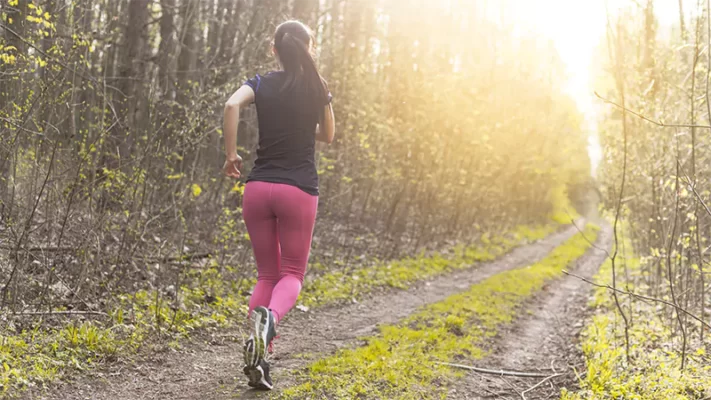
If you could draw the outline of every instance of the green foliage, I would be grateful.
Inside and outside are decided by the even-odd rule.
[[[25,330],[15,335],[0,335],[0,395],[7,396],[15,394],[24,386],[47,384],[70,370],[88,368],[98,362],[111,359],[117,354],[135,345],[136,332],[124,333],[117,329],[100,327],[91,322],[76,322],[54,330],[46,331],[42,329]]]
[[[596,123],[604,154],[598,175],[604,204],[609,212],[619,213],[627,228],[623,231],[629,238],[620,249],[622,254],[634,254],[617,262],[617,287],[630,289],[637,293],[676,303],[709,322],[709,275],[708,254],[710,234],[706,205],[711,204],[711,192],[707,189],[711,174],[708,130],[696,128],[671,128],[673,124],[707,125],[707,112],[711,106],[707,82],[711,65],[711,58],[697,56],[710,40],[706,27],[707,3],[689,4],[685,12],[694,13],[697,17],[680,19],[675,24],[660,24],[654,2],[647,2],[639,7],[624,8],[610,16],[609,39],[599,49],[596,89],[602,96],[642,115],[644,119],[613,106],[606,107]],[[709,363],[693,353],[701,346],[708,348],[708,330],[692,318],[682,317],[677,319],[673,308],[659,303],[650,304],[625,296],[617,296],[630,322],[630,361],[618,353],[625,344],[621,339],[621,320],[610,307],[609,294],[599,292],[598,315],[589,325],[586,351],[589,369],[610,377],[606,383],[589,375],[583,379],[583,398],[695,399],[711,396],[711,374],[701,366]],[[680,353],[689,353],[683,373]],[[663,120],[664,126],[649,122]],[[700,384],[707,388],[701,396]],[[608,264],[605,274],[612,273]]]
[[[425,307],[398,325],[382,327],[379,336],[367,338],[367,344],[358,348],[343,350],[332,356],[317,361],[309,366],[300,385],[285,390],[282,394],[283,399],[315,399],[320,398],[343,399],[365,398],[410,399],[425,399],[446,398],[446,382],[457,373],[437,363],[462,358],[480,358],[486,353],[481,347],[487,339],[494,336],[502,325],[511,322],[516,315],[521,304],[547,282],[562,274],[562,270],[584,254],[591,245],[581,234],[577,234],[540,261],[525,268],[503,272],[474,285],[467,291],[450,297],[443,301]],[[588,226],[584,233],[592,242],[596,239],[598,227]]]
[[[624,324],[616,309],[611,293],[606,288],[596,288],[593,304],[597,312],[587,324],[583,332],[582,350],[586,358],[586,372],[580,379],[581,390],[574,392],[563,391],[561,400],[604,399],[654,400],[690,400],[707,398],[711,393],[711,358],[707,355],[703,345],[689,349],[685,369],[681,371],[681,354],[674,350],[673,341],[679,337],[671,331],[657,304],[623,296],[623,302],[632,302],[624,310],[633,310],[635,323],[630,326],[630,360],[626,359],[624,339]],[[619,258],[617,264],[625,266],[633,281],[639,280],[644,270],[639,258],[628,256]],[[602,284],[611,284],[611,261],[607,260],[595,280]],[[626,239],[625,248],[631,248],[630,240]],[[644,289],[644,285],[636,285],[635,290]]]
[[[253,285],[253,280],[232,279],[233,270],[228,266],[222,274],[215,263],[190,273],[189,284],[182,286],[177,297],[157,290],[142,290],[132,295],[120,295],[108,322],[92,321],[77,322],[54,328],[37,327],[33,330],[23,330],[18,333],[4,332],[0,337],[0,365],[5,366],[0,371],[0,394],[10,395],[29,385],[42,385],[76,370],[91,368],[98,363],[132,355],[143,345],[159,345],[160,339],[169,340],[185,338],[195,330],[231,326],[241,319],[247,312],[246,298],[242,295],[242,290]]]
[[[567,185],[559,184],[550,189],[549,196],[552,207],[550,218],[557,223],[562,224],[569,223],[579,217],[574,207],[572,206],[570,198],[568,194]]]
[[[580,381],[582,389],[578,392],[563,392],[561,400],[601,399],[658,400],[681,400],[704,399],[711,391],[711,367],[703,346],[693,350],[687,359],[688,365],[682,372],[680,354],[668,349],[672,336],[653,306],[640,309],[646,324],[634,324],[630,332],[631,341],[630,356],[632,362],[628,363],[625,357],[623,324],[611,309],[594,316],[584,331],[584,341],[582,346],[587,362],[587,373]]]

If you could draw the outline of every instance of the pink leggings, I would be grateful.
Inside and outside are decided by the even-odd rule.
[[[251,241],[258,271],[258,278],[249,303],[249,312],[260,305],[271,309],[277,322],[294,306],[301,289],[309,255],[318,202],[318,196],[311,195],[294,186],[260,181],[252,181],[246,184],[243,201],[243,216]]]

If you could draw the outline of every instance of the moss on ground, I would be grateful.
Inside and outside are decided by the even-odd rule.
[[[134,354],[141,348],[168,344],[174,347],[196,330],[228,327],[240,321],[247,311],[247,298],[243,292],[254,285],[254,280],[245,278],[231,279],[227,276],[242,276],[239,272],[227,267],[221,268],[212,260],[206,267],[191,271],[177,295],[157,290],[142,290],[132,295],[123,295],[110,307],[108,318],[94,320],[54,321],[54,328],[38,319],[30,322],[34,325],[7,326],[0,331],[0,397],[15,395],[28,386],[40,386],[60,378],[72,371],[90,369],[99,364]],[[383,287],[405,288],[416,281],[469,266],[475,262],[492,260],[519,245],[545,237],[556,229],[557,224],[535,227],[521,226],[506,234],[497,236],[483,235],[476,245],[467,248],[457,247],[449,254],[439,253],[429,257],[420,257],[379,264],[350,273],[339,271],[325,274],[306,284],[301,296],[301,303],[313,307],[349,300]]]
[[[398,325],[382,327],[379,335],[367,338],[365,346],[340,351],[334,355],[320,360],[310,365],[302,378],[302,383],[281,393],[282,399],[350,399],[365,398],[410,399],[428,399],[445,398],[448,380],[460,373],[438,363],[461,359],[476,359],[486,354],[482,347],[488,339],[496,335],[499,327],[512,321],[523,302],[552,279],[561,275],[563,270],[589,250],[590,244],[580,233],[576,235],[555,249],[544,259],[530,266],[497,274],[473,286],[469,290],[423,308]],[[585,229],[585,236],[592,241],[596,239],[598,228],[590,226]]]
[[[580,379],[580,390],[576,392],[563,391],[561,400],[606,399],[650,400],[686,400],[711,398],[711,355],[707,354],[703,345],[698,343],[689,350],[685,370],[681,371],[681,356],[672,343],[679,340],[679,334],[668,330],[669,320],[663,316],[655,303],[631,299],[627,296],[619,296],[622,303],[633,302],[624,306],[625,310],[634,309],[634,322],[629,330],[630,344],[630,363],[626,359],[624,341],[624,324],[616,309],[615,303],[608,289],[597,287],[593,304],[597,311],[583,330],[582,350],[586,358],[586,373]],[[640,259],[635,257],[624,259],[621,255],[617,265],[625,264],[631,280],[639,283],[634,286],[634,291],[644,293],[645,289],[641,276],[642,272]],[[608,285],[611,281],[611,263],[608,259],[603,265],[596,278],[597,283]],[[630,241],[626,238],[625,249],[633,249]]]

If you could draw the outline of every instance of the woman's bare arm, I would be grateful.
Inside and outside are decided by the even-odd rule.
[[[224,111],[224,119],[223,132],[225,144],[226,161],[223,168],[225,174],[230,177],[239,178],[241,175],[242,163],[242,159],[237,153],[237,138],[240,109],[253,102],[255,97],[253,89],[249,86],[243,85],[231,96],[225,104]]]
[[[325,105],[325,108],[320,122],[319,120],[318,128],[316,134],[316,140],[324,142],[330,144],[333,142],[335,135],[335,121],[333,111],[331,104]]]

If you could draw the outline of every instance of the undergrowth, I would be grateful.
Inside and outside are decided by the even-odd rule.
[[[633,302],[624,306],[625,311],[633,310],[634,318],[629,330],[630,344],[630,361],[626,358],[624,340],[624,325],[608,289],[597,287],[592,305],[596,308],[596,313],[585,327],[583,333],[582,349],[586,359],[587,371],[579,380],[581,389],[577,392],[563,391],[561,400],[606,399],[651,400],[686,400],[711,398],[711,358],[701,343],[694,344],[687,355],[685,370],[681,370],[681,356],[673,344],[680,336],[670,331],[657,303],[642,301],[626,296],[621,297],[624,302]],[[641,279],[643,261],[635,257],[629,257],[617,263],[625,263],[630,280],[637,283],[629,287],[635,291],[643,294],[646,288]],[[608,259],[603,265],[595,279],[599,284],[611,284],[611,263]],[[631,243],[626,239],[625,248],[632,249]]]
[[[16,395],[25,387],[45,384],[57,379],[72,371],[89,369],[103,362],[109,362],[121,356],[130,356],[143,347],[178,346],[179,339],[188,337],[194,330],[229,326],[247,312],[246,299],[240,294],[241,288],[249,287],[254,283],[247,279],[232,281],[223,279],[216,268],[205,268],[191,273],[190,280],[193,284],[181,287],[179,296],[171,296],[170,292],[141,290],[133,295],[122,295],[104,320],[47,321],[35,321],[34,327],[24,328],[16,326],[11,320],[0,336],[0,397]]]
[[[423,399],[446,398],[446,381],[459,373],[437,363],[461,359],[474,359],[482,357],[485,353],[481,346],[491,337],[497,334],[498,328],[515,317],[519,307],[527,298],[543,287],[545,283],[562,274],[563,270],[586,252],[591,244],[580,233],[555,249],[544,259],[528,267],[503,272],[472,286],[468,291],[454,295],[441,302],[426,306],[398,325],[381,327],[379,335],[367,338],[365,346],[340,351],[334,355],[315,362],[309,366],[300,385],[287,389],[280,396],[284,399],[346,399],[369,398],[396,399]],[[590,226],[585,229],[585,236],[592,241],[596,240],[598,228]]]
[[[54,316],[24,322],[9,320],[0,329],[0,397],[15,395],[24,387],[42,385],[60,378],[71,371],[91,369],[98,364],[134,354],[141,348],[156,346],[179,346],[180,339],[188,337],[196,330],[231,326],[241,320],[248,310],[246,291],[253,286],[255,280],[244,277],[229,267],[220,268],[214,259],[205,266],[191,271],[178,290],[142,290],[132,295],[118,296],[118,303],[108,306],[109,311],[104,319],[66,321]],[[521,226],[506,234],[492,236],[485,233],[476,244],[466,248],[462,246],[455,248],[450,254],[441,253],[385,263],[347,273],[340,271],[325,274],[306,283],[301,295],[301,303],[310,307],[320,306],[359,297],[378,288],[387,287],[406,288],[415,281],[469,266],[475,262],[491,260],[524,243],[543,238],[555,230],[556,224],[538,227]]]

